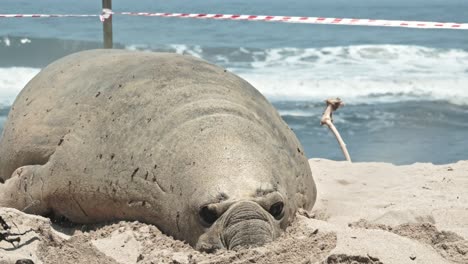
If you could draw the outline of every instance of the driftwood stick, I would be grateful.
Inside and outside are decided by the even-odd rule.
[[[326,102],[327,106],[323,115],[321,119],[321,125],[327,125],[332,132],[335,136],[338,142],[347,161],[351,162],[351,159],[345,144],[338,131],[334,125],[333,122],[332,116],[334,111],[335,111],[340,107],[344,106],[344,104],[341,100],[340,98],[336,98],[332,99],[327,99]]]

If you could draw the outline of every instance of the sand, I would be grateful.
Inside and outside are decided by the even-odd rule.
[[[400,264],[405,263],[468,263],[468,160],[449,165],[415,164],[407,166],[396,166],[384,163],[355,163],[339,162],[313,158],[310,162],[318,190],[318,201],[312,212],[299,212],[297,219],[277,241],[262,247],[237,251],[219,251],[213,254],[199,253],[181,241],[177,241],[161,233],[156,227],[137,222],[121,222],[90,226],[68,226],[58,225],[43,217],[28,215],[11,208],[0,208],[0,214],[12,227],[11,232],[19,233],[34,229],[22,237],[16,248],[4,241],[0,242],[0,264],[9,264],[21,259],[29,259],[36,263],[224,263],[351,263],[355,264],[368,263]]]

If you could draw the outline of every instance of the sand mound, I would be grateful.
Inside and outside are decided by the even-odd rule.
[[[319,199],[313,213],[301,212],[280,239],[263,247],[233,251],[221,251],[211,254],[197,252],[188,245],[163,234],[154,226],[136,222],[122,222],[89,226],[60,226],[43,217],[27,215],[14,209],[0,208],[0,216],[11,226],[10,233],[21,233],[32,230],[26,234],[9,238],[20,237],[20,242],[13,242],[15,246],[5,241],[0,241],[0,264],[16,263],[18,259],[29,259],[36,263],[227,263],[317,263],[324,264],[347,263],[351,264],[428,263],[468,263],[468,198],[466,194],[468,187],[468,162],[439,166],[428,164],[416,164],[409,166],[397,166],[381,163],[360,163],[352,164],[322,160],[310,160],[319,191]]]
[[[447,231],[439,231],[432,223],[409,223],[400,225],[393,227],[381,224],[377,224],[371,223],[365,220],[361,220],[357,222],[348,225],[353,228],[375,229],[379,229],[394,233],[394,234],[416,240],[425,244],[432,246],[440,255],[446,259],[457,263],[461,263],[465,264],[468,263],[468,240],[467,240],[453,232]]]
[[[26,215],[14,209],[0,208],[0,215],[9,223],[14,223],[12,232],[22,232],[27,229],[32,229],[36,230],[22,237],[20,243],[16,244],[17,248],[6,242],[0,242],[0,263],[15,263],[16,260],[28,258],[38,263],[162,263],[280,263],[315,262],[326,257],[336,244],[336,235],[332,232],[323,232],[303,223],[309,220],[302,216],[287,231],[280,239],[266,246],[253,249],[243,249],[236,252],[232,251],[220,251],[213,254],[200,253],[181,241],[174,240],[160,232],[156,227],[137,222],[122,222],[101,226],[83,226],[72,228],[63,228],[53,225],[48,218]]]

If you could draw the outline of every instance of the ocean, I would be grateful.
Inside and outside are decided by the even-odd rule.
[[[310,158],[344,159],[338,144],[327,128],[320,126],[320,117],[324,109],[324,100],[330,97],[341,97],[346,105],[334,114],[334,122],[347,145],[353,161],[379,161],[397,164],[411,164],[416,162],[449,163],[468,159],[468,32],[461,30],[443,30],[322,25],[294,24],[262,22],[200,20],[173,18],[117,16],[113,17],[114,46],[121,49],[175,52],[196,56],[222,66],[246,79],[270,100],[297,135]],[[176,0],[145,0],[133,1],[113,0],[113,11],[241,14],[364,18],[468,23],[468,0],[322,0],[270,1],[262,0],[198,1]],[[98,18],[64,18],[36,19],[26,18],[0,19],[0,132],[14,98],[29,80],[50,62],[73,52],[102,47],[102,25]],[[102,1],[84,0],[71,3],[55,0],[28,1],[24,0],[1,0],[0,13],[76,13],[93,14],[100,13]]]

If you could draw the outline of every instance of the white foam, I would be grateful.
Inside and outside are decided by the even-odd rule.
[[[350,103],[369,103],[408,100],[446,100],[456,104],[468,104],[468,52],[461,50],[445,50],[414,46],[382,45],[368,45],[364,46],[335,47],[316,49],[308,49],[286,48],[266,50],[265,59],[251,62],[252,69],[238,68],[229,68],[251,83],[265,95],[273,100],[322,100],[328,97],[341,97]]]
[[[203,50],[200,46],[190,46],[182,44],[173,44],[166,46],[162,47],[163,50],[173,52],[179,54],[187,54],[195,57],[202,58],[202,54]],[[133,44],[125,46],[125,49],[135,51],[153,51],[158,48],[154,48],[146,44]]]
[[[8,37],[4,37],[3,40],[3,41],[5,44],[5,46],[9,47],[11,44],[11,42],[9,38]]]
[[[138,51],[136,50],[143,51],[148,51],[152,50],[146,45],[142,44],[132,44],[134,45],[129,45],[125,47],[125,49],[133,51]]]
[[[178,53],[204,57],[208,56],[250,82],[271,100],[278,101],[297,100],[322,101],[329,97],[340,97],[348,103],[368,103],[391,102],[410,100],[446,100],[455,104],[468,105],[468,52],[463,50],[439,49],[415,46],[389,45],[372,45],[302,49],[296,48],[284,48],[264,50],[250,50],[244,47],[237,50],[250,56],[242,57],[243,61],[233,61],[232,53],[218,54],[198,46],[192,47],[184,45],[171,45],[171,49]],[[9,105],[24,86],[40,69],[11,67],[13,68],[0,68],[0,104]],[[151,48],[143,45],[133,45],[126,48],[138,50]]]
[[[187,45],[174,45],[176,44],[170,46],[174,49],[175,49],[175,52],[179,54],[188,54],[195,57],[201,58],[201,55],[200,55],[203,51],[201,47],[199,46],[188,47]]]
[[[199,46],[171,45],[168,48],[180,54],[188,54],[210,60],[225,67],[238,74],[252,84],[271,100],[300,100],[321,101],[328,97],[342,97],[349,103],[367,103],[390,102],[406,100],[446,100],[455,104],[468,104],[468,52],[463,50],[430,48],[419,46],[397,45],[363,45],[301,49],[289,47],[263,50],[243,48],[221,49],[203,48]],[[239,62],[238,53],[244,54]],[[222,49],[226,54],[218,54]]]
[[[262,92],[268,98],[275,101],[301,100],[316,101],[321,101],[327,98],[334,97],[339,97],[344,99],[348,103],[367,103],[390,102],[413,100],[445,100],[455,104],[468,104],[468,96],[467,92],[468,84],[468,78],[451,80],[423,79],[407,81],[395,81],[386,82],[375,80],[340,79],[334,80],[317,80],[302,78],[295,76],[284,76],[288,74],[285,74],[264,76],[253,74],[240,74]]]
[[[31,43],[31,40],[27,38],[23,38],[20,40],[21,44],[24,44]]]
[[[24,87],[40,70],[40,69],[35,68],[12,67],[10,68],[0,68],[0,106],[7,106],[11,105],[16,97],[19,93]]]
[[[265,69],[290,68],[296,70],[300,69],[311,70],[315,78],[335,76],[344,77],[361,77],[365,78],[372,77],[395,77],[396,72],[403,75],[397,77],[412,76],[426,76],[430,73],[442,77],[461,73],[468,74],[468,51],[449,49],[439,49],[416,46],[392,45],[363,45],[359,46],[331,47],[316,49],[312,48],[308,49],[286,48],[265,50],[266,59],[252,63],[253,68]]]

